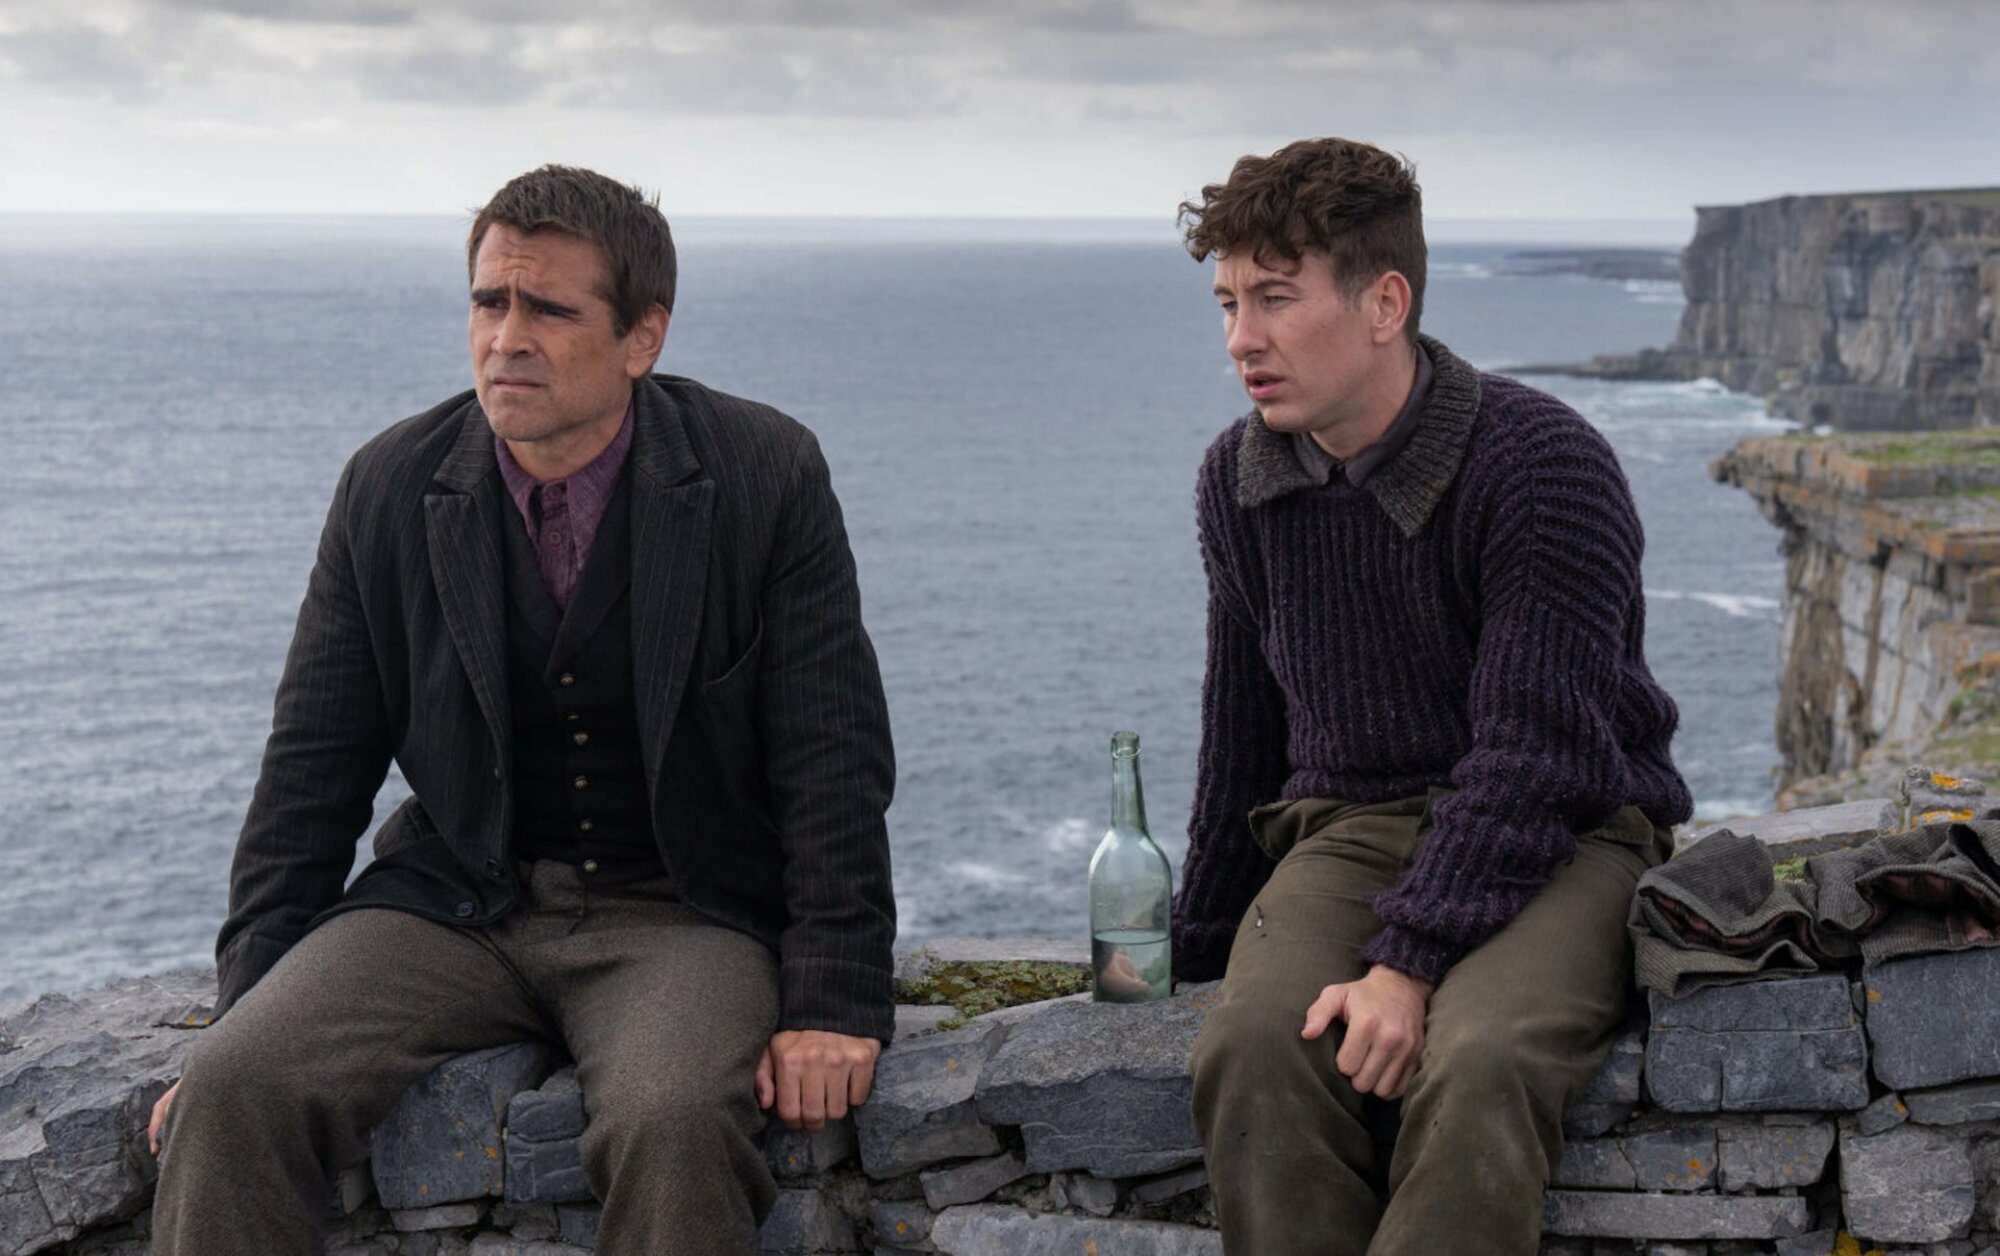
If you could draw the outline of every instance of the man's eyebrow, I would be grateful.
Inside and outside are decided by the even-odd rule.
[[[581,314],[580,310],[538,295],[522,288],[519,294],[521,299],[532,307],[546,312],[569,316],[577,316]],[[509,297],[509,290],[504,287],[475,288],[470,294],[471,301],[477,303]]]
[[[1242,291],[1247,294],[1254,294],[1275,287],[1290,286],[1295,282],[1290,276],[1274,276],[1255,280],[1243,286]],[[1214,286],[1213,292],[1217,297],[1233,295],[1236,290],[1219,283]]]

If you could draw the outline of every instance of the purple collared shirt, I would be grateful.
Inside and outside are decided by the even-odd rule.
[[[634,429],[633,408],[629,405],[621,427],[611,443],[591,462],[566,478],[540,482],[517,463],[503,439],[494,437],[496,455],[507,490],[524,520],[545,585],[558,606],[566,612],[578,578],[629,455]]]

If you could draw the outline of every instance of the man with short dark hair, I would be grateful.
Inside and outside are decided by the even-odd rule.
[[[1690,797],[1668,754],[1677,711],[1644,664],[1640,528],[1625,481],[1605,440],[1564,404],[1512,380],[1481,373],[1417,329],[1425,276],[1420,190],[1405,161],[1363,143],[1321,138],[1243,160],[1181,211],[1193,257],[1213,258],[1227,346],[1255,410],[1212,443],[1199,474],[1196,512],[1210,590],[1204,731],[1175,936],[1178,975],[1225,980],[1194,1051],[1194,1106],[1227,1250],[1247,1255],[1533,1253],[1565,1104],[1589,1083],[1619,1020],[1630,976],[1624,917],[1637,877],[1669,850],[1669,826],[1689,816]],[[1380,1164],[1368,1107],[1403,1099],[1394,1153]]]
[[[892,1032],[893,907],[884,816],[894,777],[886,709],[837,503],[813,435],[778,411],[650,371],[666,336],[677,272],[668,223],[637,190],[586,170],[549,166],[514,179],[477,215],[468,244],[474,389],[387,429],[357,452],[340,477],[277,696],[274,724],[233,867],[229,914],[218,943],[221,1014],[154,1115],[153,1137],[165,1146],[153,1234],[162,1253],[315,1252],[331,1175],[366,1156],[366,1134],[414,1080],[455,1053],[522,1039],[549,1040],[574,1057],[591,1122],[580,1146],[587,1178],[605,1204],[597,1248],[608,1253],[748,1253],[776,1191],[755,1137],[769,1107],[791,1126],[817,1129],[867,1098],[875,1057]],[[374,862],[342,889],[374,795],[393,759],[415,792],[376,832]]]

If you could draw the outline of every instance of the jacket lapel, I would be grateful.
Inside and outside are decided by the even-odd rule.
[[[649,377],[637,384],[634,440],[631,455],[631,588],[633,667],[640,735],[650,789],[657,784],[699,635],[708,568],[714,482],[704,477],[675,402]]]
[[[504,491],[492,448],[492,432],[477,404],[469,407],[459,438],[432,478],[444,491],[425,495],[427,541],[433,576],[447,628],[475,694],[501,762],[509,761],[508,698],[505,669],[505,598],[499,530]]]

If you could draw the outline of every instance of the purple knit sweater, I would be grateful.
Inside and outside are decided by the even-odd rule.
[[[1252,841],[1246,813],[1272,799],[1314,797],[1373,803],[1453,788],[1432,810],[1433,828],[1401,883],[1372,901],[1384,925],[1362,957],[1432,981],[1518,913],[1587,832],[1629,802],[1663,825],[1687,819],[1692,801],[1668,754],[1678,712],[1645,666],[1640,527],[1623,474],[1603,437],[1562,402],[1510,379],[1480,373],[1427,337],[1437,376],[1415,438],[1359,489],[1338,475],[1322,487],[1305,475],[1288,443],[1251,415],[1227,428],[1205,455],[1195,500],[1210,590],[1202,749],[1175,929],[1176,973],[1187,980],[1219,976],[1240,918],[1274,866]]]

